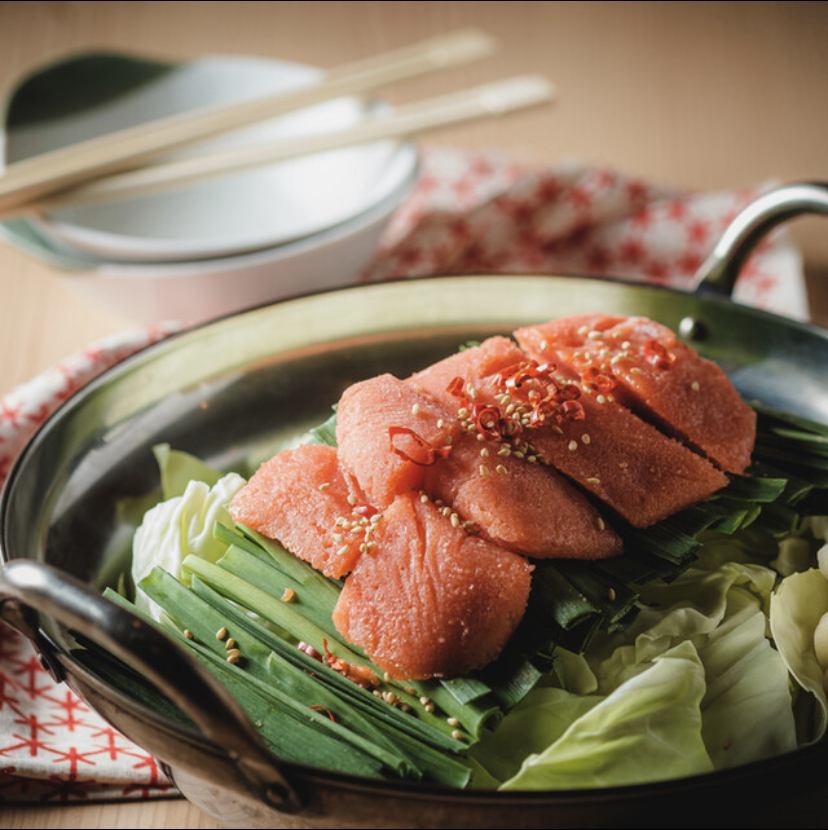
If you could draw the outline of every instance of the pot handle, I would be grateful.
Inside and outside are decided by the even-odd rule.
[[[191,718],[205,736],[224,750],[236,766],[255,796],[280,810],[295,812],[302,806],[297,794],[280,770],[242,709],[225,688],[180,646],[137,616],[94,592],[81,582],[48,565],[31,560],[12,560],[0,570],[0,617],[5,617],[18,627],[22,616],[34,610],[52,618],[106,649],[145,677]]]
[[[787,220],[803,214],[828,214],[828,182],[799,182],[778,187],[758,197],[747,205],[733,220],[725,230],[712,252],[697,272],[696,293],[712,293],[730,297],[741,269],[756,244],[770,229]]]

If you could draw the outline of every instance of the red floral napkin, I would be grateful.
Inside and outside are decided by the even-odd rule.
[[[761,188],[719,193],[688,193],[648,184],[610,170],[571,165],[542,168],[521,167],[500,156],[434,148],[425,153],[422,178],[411,197],[394,218],[376,259],[363,278],[368,281],[433,273],[535,272],[615,275],[690,289],[695,272],[728,222]],[[117,733],[64,686],[53,683],[24,639],[0,624],[0,800],[71,800],[116,797],[146,797],[173,793],[152,757]],[[45,418],[71,394],[109,366],[179,327],[169,323],[103,340],[0,398],[0,486],[18,453]],[[740,301],[799,318],[808,316],[799,253],[779,232],[763,243],[744,269],[735,294]]]

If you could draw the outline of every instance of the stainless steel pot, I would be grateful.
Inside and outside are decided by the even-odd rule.
[[[447,277],[362,286],[287,301],[220,320],[166,340],[122,362],[76,394],[45,424],[16,462],[0,500],[0,614],[34,642],[51,674],[67,683],[118,729],[161,759],[184,795],[230,826],[337,827],[466,827],[723,826],[828,826],[828,788],[823,780],[828,743],[740,768],[657,784],[587,791],[511,793],[456,791],[398,782],[374,782],[284,763],[269,753],[231,696],[178,646],[99,595],[127,567],[132,525],[123,508],[126,500],[151,493],[158,481],[149,447],[163,440],[225,468],[265,456],[280,440],[322,419],[345,385],[382,371],[407,373],[452,351],[461,340],[510,331],[519,324],[589,310],[648,315],[675,329],[728,371],[742,394],[823,422],[828,421],[828,332],[733,303],[729,296],[741,265],[756,240],[773,225],[802,212],[828,213],[828,184],[796,184],[762,195],[735,219],[708,260],[695,294],[614,281],[570,277],[494,276]],[[190,717],[190,727],[151,710],[84,666],[73,632],[98,643],[153,683]]]

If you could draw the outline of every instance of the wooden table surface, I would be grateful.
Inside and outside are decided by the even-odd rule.
[[[503,148],[522,160],[552,161],[574,158],[608,164],[650,179],[697,189],[734,187],[771,179],[828,178],[828,49],[828,3],[650,3],[444,2],[216,3],[4,2],[0,4],[0,81],[4,86],[29,69],[69,52],[102,47],[181,59],[209,53],[240,53],[280,57],[327,67],[465,25],[478,25],[501,37],[504,50],[490,61],[390,88],[387,97],[395,103],[518,72],[544,72],[558,83],[563,98],[556,108],[447,131],[436,140],[462,147]],[[11,248],[0,248],[0,394],[98,336],[124,329],[130,323],[75,296],[61,276]],[[161,801],[145,804],[1,809],[0,824],[5,827],[213,827],[218,825],[184,801]],[[818,220],[803,220],[793,228],[809,262],[809,288],[814,318],[828,325],[828,233]]]

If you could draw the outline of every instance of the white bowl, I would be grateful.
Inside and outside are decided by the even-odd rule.
[[[316,190],[297,195],[292,205],[297,212],[302,199],[308,198],[308,207],[320,210],[302,221],[308,234],[257,250],[217,257],[216,252],[228,249],[230,234],[221,237],[221,224],[213,226],[213,255],[205,259],[131,261],[81,249],[72,231],[67,239],[65,225],[21,219],[0,223],[0,238],[67,273],[67,282],[78,291],[124,315],[145,323],[166,319],[198,322],[258,304],[352,283],[368,263],[391,216],[414,187],[418,173],[418,158],[415,145],[398,145],[388,156],[388,147],[361,147],[353,149],[375,155],[368,166],[353,163],[353,171],[373,169],[377,176],[364,180],[344,173],[336,182],[316,180]],[[166,71],[164,65],[111,54],[80,56],[40,71],[17,89],[25,91],[32,123],[27,127],[30,136],[49,133],[43,126],[55,123],[50,108],[56,106],[57,92],[49,99],[37,85],[38,78],[73,68],[75,79],[85,74],[100,77],[100,63],[122,72]],[[248,242],[259,248],[269,233],[288,227],[288,222],[266,229],[260,224],[258,237],[247,236]],[[20,128],[14,124],[14,94],[6,113],[14,128],[5,137],[12,147]],[[85,110],[93,111],[113,105],[108,100],[85,102]],[[249,210],[259,196],[254,188],[245,191]],[[232,226],[238,243],[247,226],[242,223]],[[305,175],[304,182],[328,169],[324,165]],[[321,161],[321,157],[300,160],[304,166]],[[228,196],[221,206],[223,211],[234,205]],[[191,205],[194,211],[205,205],[197,200]],[[75,115],[65,115],[64,121],[70,122]],[[251,61],[272,66],[272,61]],[[211,221],[219,222],[216,210]],[[47,87],[55,86],[51,77]]]
[[[373,208],[400,188],[417,164],[414,146],[386,140],[261,167],[177,190],[119,202],[63,209],[31,223],[55,247],[71,248],[102,260],[148,262],[204,259],[270,248],[327,230]],[[9,125],[5,158],[11,163],[85,139],[183,111],[256,97],[312,84],[323,75],[319,69],[292,63],[251,57],[210,57],[158,70],[156,62],[130,63],[130,67],[148,67],[147,80],[91,105],[81,97],[81,106],[68,113],[57,111],[33,122]],[[174,154],[175,158],[217,147],[228,147],[337,130],[361,121],[371,106],[356,98],[339,98],[243,129]],[[53,80],[62,71],[71,72],[89,56],[80,56],[48,69]],[[122,70],[122,56],[103,57],[114,72]],[[34,94],[23,85],[21,96]]]
[[[330,230],[296,242],[259,252],[213,260],[185,263],[130,264],[110,263],[70,274],[68,281],[74,289],[119,313],[148,324],[164,319],[199,322],[267,302],[353,283],[370,259],[391,216],[416,180],[416,171],[405,188],[363,215]]]

